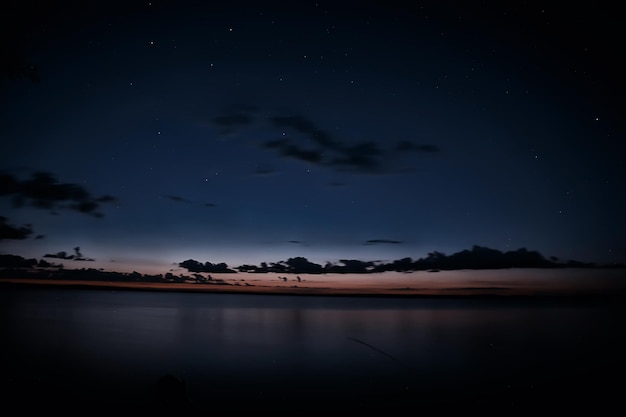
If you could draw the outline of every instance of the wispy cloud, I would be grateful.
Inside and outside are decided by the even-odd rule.
[[[94,261],[94,259],[86,257],[80,252],[80,247],[74,247],[74,254],[69,254],[64,251],[58,252],[55,254],[46,254],[42,257],[47,258],[51,258],[67,260],[82,261]]]
[[[169,200],[177,203],[194,204],[199,204],[194,201],[180,196],[174,195],[165,195],[163,197]],[[202,206],[207,207],[217,207],[217,205],[213,203],[208,202],[206,203],[201,203]]]
[[[222,114],[212,118],[212,123],[219,128],[222,135],[226,136],[238,129],[250,125],[254,122],[254,114],[256,110],[255,106],[243,104],[236,104],[230,106],[224,110]]]
[[[290,240],[287,242],[295,245],[304,246],[310,246],[310,244],[306,242],[298,240]]]
[[[373,240],[368,240],[363,243],[364,245],[368,245],[387,244],[399,244],[403,243],[402,241],[383,239],[371,239]]]
[[[28,238],[33,232],[31,225],[16,226],[7,223],[8,219],[4,216],[0,216],[0,240],[7,239],[18,240],[22,240]]]
[[[167,195],[164,197],[172,201],[186,203],[191,203],[191,201],[179,196],[171,195]]]
[[[26,206],[53,211],[61,209],[73,210],[96,217],[102,217],[101,204],[118,201],[115,197],[108,195],[94,197],[82,186],[71,183],[60,183],[51,173],[43,172],[35,172],[29,179],[21,180],[10,174],[0,173],[0,196],[11,197],[14,207],[20,208]]]
[[[29,179],[22,180],[10,173],[0,172],[0,197],[6,197],[12,202],[13,208],[19,209],[25,207],[48,210],[50,214],[56,214],[60,211],[67,210],[75,211],[98,218],[105,216],[101,210],[102,204],[115,203],[118,199],[110,195],[95,197],[83,187],[77,184],[60,182],[49,172],[34,172]],[[29,224],[20,226],[11,225],[6,217],[0,216],[0,239],[27,239],[33,232],[33,226]],[[40,239],[45,236],[38,234],[35,238]]]
[[[394,158],[400,153],[432,153],[441,151],[436,145],[420,143],[404,140],[398,141],[395,146],[387,147],[374,140],[363,140],[351,141],[338,139],[303,115],[275,115],[265,119],[270,126],[263,126],[261,120],[254,124],[254,129],[269,129],[276,138],[262,141],[260,147],[274,152],[280,156],[344,172],[361,173],[385,173],[390,169],[388,163],[390,158]],[[230,111],[213,119],[214,124],[225,134],[229,134],[238,128],[252,126],[254,121],[250,114],[250,110],[234,112]]]

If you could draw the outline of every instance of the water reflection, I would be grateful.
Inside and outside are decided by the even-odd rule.
[[[160,375],[170,373],[184,377],[196,399],[201,402],[208,392],[375,392],[422,393],[463,388],[482,383],[492,388],[525,380],[531,372],[548,379],[572,369],[583,370],[590,365],[589,355],[596,361],[611,360],[613,350],[603,350],[604,359],[598,356],[598,346],[612,346],[616,353],[615,332],[607,331],[612,311],[582,306],[540,304],[534,305],[451,299],[409,299],[235,295],[74,290],[20,290],[6,300],[3,331],[3,367],[11,373],[26,373],[44,382],[53,374],[73,381],[79,377],[93,384],[117,383],[118,395],[130,386],[145,387]]]

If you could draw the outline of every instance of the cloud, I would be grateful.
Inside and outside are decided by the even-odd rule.
[[[51,258],[68,260],[81,261],[95,261],[91,258],[84,257],[80,251],[80,247],[74,247],[75,254],[71,255],[64,251],[58,252],[55,254],[46,254],[42,257],[47,258]]]
[[[431,153],[441,151],[436,145],[428,144],[418,144],[408,141],[400,141],[394,149],[384,149],[377,143],[373,141],[361,141],[354,143],[343,142],[332,137],[330,133],[316,126],[312,121],[301,115],[290,116],[276,116],[269,119],[274,128],[281,129],[290,129],[300,137],[293,138],[289,137],[266,142],[265,147],[278,150],[282,155],[328,167],[356,172],[367,173],[382,172],[383,163],[389,155],[389,151]],[[302,146],[296,139],[304,139],[307,147]]]
[[[17,226],[11,225],[7,223],[8,219],[4,216],[0,216],[0,240],[6,239],[21,240],[28,238],[33,232],[32,227],[29,225]]]
[[[342,259],[337,263],[327,262],[324,266],[310,262],[305,257],[296,257],[283,261],[268,263],[263,261],[260,267],[252,265],[244,265],[234,268],[242,272],[265,273],[269,272],[286,273],[375,273],[390,271],[402,272],[419,271],[425,271],[436,272],[440,270],[479,269],[528,268],[592,267],[596,265],[572,261],[565,264],[548,260],[538,252],[521,248],[515,251],[504,252],[490,248],[474,245],[471,250],[465,250],[449,255],[437,251],[430,253],[426,257],[415,260],[409,257],[395,260],[391,262],[367,261],[352,259]],[[403,242],[391,240],[374,239],[366,242],[366,244],[395,244]]]
[[[221,115],[217,116],[212,119],[212,123],[220,129],[221,134],[225,136],[231,133],[238,128],[239,128],[253,124],[254,119],[251,113],[256,112],[256,107],[251,105],[241,104],[231,106]]]
[[[339,273],[364,273],[371,272],[375,265],[372,261],[367,262],[359,260],[349,259],[340,259],[340,265],[335,265],[328,268],[332,271],[335,271]]]
[[[191,203],[191,201],[179,196],[169,195],[165,196],[165,198],[176,202]]]
[[[295,158],[303,161],[312,163],[317,164],[321,163],[323,155],[321,151],[317,150],[310,150],[302,148],[292,144],[288,144],[282,148],[282,155]]]
[[[293,116],[277,116],[269,118],[274,128],[283,129],[287,128],[292,130],[301,137],[309,146],[313,145],[315,149],[305,148],[295,141],[299,138],[291,139],[282,139],[270,142],[268,147],[279,149],[282,155],[325,166],[341,169],[350,169],[360,172],[374,172],[380,167],[380,159],[384,156],[384,152],[374,142],[365,141],[354,144],[343,143],[335,139],[326,131],[318,127],[311,121],[303,116],[297,115]]]
[[[311,139],[324,149],[331,149],[340,150],[343,146],[338,142],[331,138],[330,134],[314,125],[310,120],[302,116],[297,115],[295,116],[279,116],[271,117],[270,120],[274,126],[280,129],[285,128],[290,128],[302,134]]]
[[[37,260],[33,258],[29,259],[26,259],[22,257],[17,255],[5,254],[0,254],[0,268],[31,268],[37,266]]]
[[[288,243],[292,244],[306,247],[311,246],[309,243],[303,241],[297,240],[289,240]]]
[[[340,152],[338,157],[334,158],[329,165],[338,166],[343,166],[356,169],[357,171],[368,172],[373,172],[378,170],[381,164],[380,160],[384,156],[385,152],[381,149],[373,142],[369,141],[367,142],[362,142],[352,146],[347,147]]]
[[[62,259],[69,260],[74,259],[74,255],[68,255],[67,252],[63,251],[59,252],[55,253],[57,254],[47,254],[43,255],[43,257],[48,258]]]
[[[196,204],[197,203],[193,201],[180,196],[172,195],[165,195],[164,198],[166,198],[172,201],[180,203],[192,204]],[[217,207],[217,205],[213,203],[203,203],[202,205],[205,207]]]
[[[208,262],[202,263],[192,259],[189,259],[179,263],[178,266],[186,269],[190,272],[194,272],[199,273],[203,272],[208,273],[235,273],[236,271],[229,268],[226,263],[219,263],[215,264]]]
[[[299,160],[315,164],[321,164],[323,156],[321,150],[311,149],[306,149],[298,145],[293,141],[285,139],[275,139],[264,142],[262,146],[268,149],[276,150],[280,154],[283,156],[290,157]]]
[[[45,172],[34,172],[30,179],[21,181],[12,175],[4,173],[0,174],[0,196],[12,197],[14,207],[31,207],[53,211],[60,209],[69,209],[96,217],[104,217],[99,210],[102,203],[109,203],[117,201],[115,197],[108,195],[94,198],[86,189],[79,185],[70,183],[59,183],[52,174]]]
[[[414,143],[406,140],[398,142],[395,147],[385,148],[375,141],[369,140],[351,141],[339,140],[304,115],[286,115],[282,114],[268,117],[269,126],[255,125],[260,129],[267,128],[274,134],[280,134],[279,138],[266,140],[261,143],[261,147],[276,152],[280,156],[344,172],[363,173],[385,173],[388,168],[388,159],[399,152],[432,153],[441,151],[437,146],[430,144]],[[230,109],[224,114],[213,119],[214,124],[221,129],[223,135],[232,133],[236,128],[251,125],[254,120],[249,114],[252,110],[257,111],[256,107],[241,106],[236,109]]]
[[[117,202],[117,198],[114,197],[109,195],[105,195],[94,199],[95,202],[102,203],[110,203]]]
[[[321,265],[311,262],[307,259],[303,257],[293,257],[284,262],[288,269],[284,272],[291,273],[311,273],[313,274],[322,273],[323,269]]]
[[[368,240],[362,244],[367,245],[386,244],[400,244],[404,242],[400,241],[383,239],[371,239],[373,240]]]

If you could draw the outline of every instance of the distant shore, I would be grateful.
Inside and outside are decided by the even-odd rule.
[[[70,289],[83,289],[117,291],[138,291],[235,294],[266,295],[350,297],[393,298],[418,298],[439,299],[450,298],[484,300],[500,300],[504,301],[523,300],[596,303],[611,304],[615,303],[623,305],[626,298],[626,292],[620,291],[563,293],[553,292],[521,293],[501,293],[496,289],[480,291],[435,291],[423,289],[407,288],[394,288],[382,289],[360,288],[302,287],[293,286],[255,285],[173,283],[121,282],[76,280],[60,280],[17,278],[0,278],[0,291],[4,288],[18,289],[27,288]]]

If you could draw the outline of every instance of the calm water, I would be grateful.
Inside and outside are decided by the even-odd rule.
[[[622,352],[625,346],[622,306],[580,303],[452,299],[415,299],[242,295],[57,289],[1,289],[2,364],[5,401],[20,397],[41,398],[59,404],[76,400],[90,401],[94,404],[119,404],[149,407],[154,401],[154,386],[159,377],[170,372],[185,380],[188,396],[198,411],[219,407],[233,411],[248,408],[290,406],[318,409],[325,403],[342,403],[346,410],[366,410],[376,406],[398,411],[429,404],[524,406],[549,399],[556,403],[576,401],[580,393],[593,394],[593,401],[611,401],[614,393],[605,375],[623,376]]]

